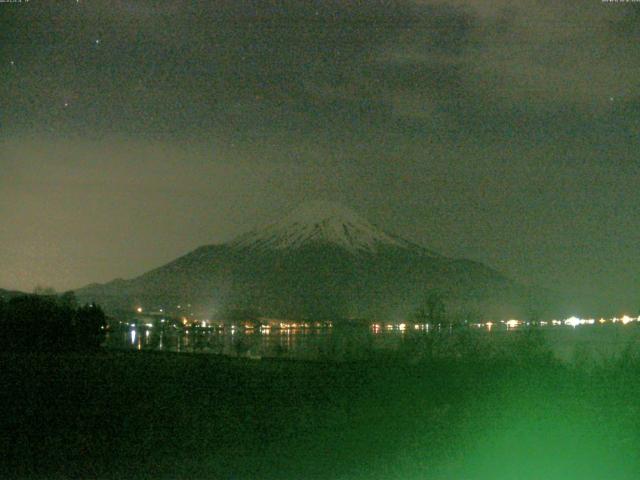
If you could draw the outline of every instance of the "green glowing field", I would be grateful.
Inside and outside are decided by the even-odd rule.
[[[549,358],[542,347],[526,348],[521,345],[510,354],[487,357],[481,353],[460,352],[455,357],[433,358],[410,364],[393,358],[374,358],[365,363],[328,364],[279,361],[247,361],[208,356],[143,353],[68,354],[59,356],[5,354],[1,357],[2,445],[1,471],[10,478],[152,478],[273,479],[633,479],[639,478],[640,361],[631,354],[601,365],[562,365]]]

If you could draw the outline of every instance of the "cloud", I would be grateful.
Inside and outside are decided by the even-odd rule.
[[[610,109],[611,97],[622,102],[634,101],[640,62],[640,48],[629,37],[628,32],[639,26],[637,12],[634,21],[629,20],[629,9],[614,8],[603,3],[526,1],[520,2],[451,0],[447,1],[415,1],[416,14],[412,28],[395,43],[388,45],[379,60],[387,71],[387,78],[405,79],[404,83],[390,81],[389,88],[407,104],[413,93],[418,106],[428,97],[432,103],[455,100],[467,113],[482,105],[508,109],[517,103],[525,105],[532,114],[553,112],[558,107],[570,105],[583,110],[604,111]],[[408,112],[427,111],[431,109],[418,108]],[[439,82],[439,76],[447,78]]]
[[[193,136],[212,130],[264,135],[274,131],[300,133],[387,129],[406,121],[419,121],[426,130],[491,129],[501,133],[518,122],[530,129],[564,127],[615,113],[631,119],[639,98],[635,92],[640,68],[640,46],[630,39],[640,31],[637,7],[572,1],[432,0],[369,1],[364,3],[295,1],[283,2],[139,2],[121,1],[88,3],[64,24],[56,20],[60,6],[24,13],[12,21],[20,49],[20,70],[6,78],[4,125],[17,131],[40,126],[52,130]],[[89,44],[96,34],[103,35],[99,49]],[[71,109],[61,109],[66,98],[72,98]],[[36,20],[37,29],[26,29]]]

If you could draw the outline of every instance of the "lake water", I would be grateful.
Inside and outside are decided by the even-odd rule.
[[[423,337],[436,334],[445,339],[457,333],[444,327],[410,326],[401,329],[396,326],[389,328],[345,327],[253,330],[206,328],[193,328],[185,329],[167,325],[153,326],[125,326],[116,328],[108,333],[106,343],[107,348],[217,354],[255,358],[269,357],[314,360],[323,359],[339,361],[364,359],[374,351],[395,351],[405,348]],[[565,361],[609,359],[619,355],[630,347],[636,349],[640,346],[640,324],[635,323],[627,325],[622,324],[539,327],[542,337],[557,357]],[[523,333],[525,326],[516,329],[463,327],[480,342],[489,342],[497,345],[510,342]]]

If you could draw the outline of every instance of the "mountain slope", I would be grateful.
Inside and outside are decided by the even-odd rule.
[[[315,202],[302,206],[281,220],[262,229],[256,229],[239,237],[231,243],[231,247],[258,250],[279,250],[296,249],[313,244],[328,244],[343,248],[351,253],[365,252],[374,254],[384,248],[409,249],[425,254],[435,255],[424,248],[402,239],[389,234],[377,228],[351,210],[330,202]]]
[[[116,280],[103,285],[91,285],[77,291],[78,297],[83,301],[95,300],[109,308],[132,308],[137,305],[170,310],[189,303],[197,315],[211,316],[235,309],[255,309],[263,315],[285,318],[368,318],[402,319],[413,313],[424,301],[429,292],[437,290],[448,300],[450,312],[456,309],[494,314],[512,312],[522,296],[522,288],[494,270],[476,262],[448,258],[415,244],[380,230],[353,212],[334,204],[318,203],[302,207],[283,219],[264,228],[251,231],[226,244],[203,246],[168,264],[130,280]]]

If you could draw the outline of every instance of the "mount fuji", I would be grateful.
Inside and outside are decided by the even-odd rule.
[[[475,311],[479,315],[507,315],[517,310],[526,290],[491,268],[474,261],[449,258],[378,228],[351,210],[333,203],[319,202],[302,206],[279,221],[243,234],[227,243],[203,246],[165,265],[130,280],[119,279],[105,284],[93,284],[75,291],[83,301],[96,301],[111,310],[124,309],[130,310],[139,305],[149,308],[162,308],[168,312],[177,305],[190,304],[194,314],[209,317],[236,310],[251,310],[264,316],[293,319],[345,319],[354,318],[398,320],[410,316],[424,301],[429,292],[436,290],[446,297],[449,311]]]
[[[422,247],[387,233],[374,226],[351,210],[331,202],[315,202],[302,206],[281,220],[262,229],[255,229],[239,237],[230,243],[232,247],[249,249],[257,251],[276,250],[293,250],[315,245],[332,245],[354,254],[359,253],[375,254],[385,249],[401,249],[412,250],[416,253],[434,255]]]

